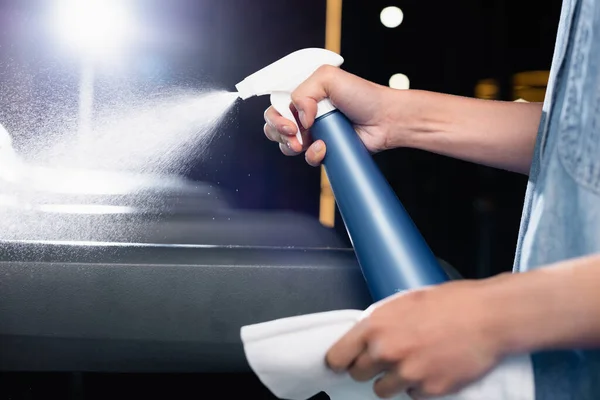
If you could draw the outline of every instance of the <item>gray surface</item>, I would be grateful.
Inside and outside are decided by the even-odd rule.
[[[291,214],[248,214],[236,222],[171,219],[108,224],[113,228],[95,234],[94,238],[110,242],[60,244],[60,239],[76,239],[81,226],[69,231],[55,230],[52,237],[56,242],[22,243],[0,240],[0,371],[178,372],[249,372],[239,337],[240,326],[295,315],[339,309],[365,309],[371,302],[353,250],[338,248],[341,242],[332,231],[307,218]],[[127,235],[117,233],[132,225],[141,242],[137,245],[126,244]],[[90,231],[79,236],[79,240],[87,240]]]
[[[0,240],[48,242],[103,242],[129,244],[140,243],[196,245],[300,247],[347,247],[333,229],[324,228],[316,218],[284,211],[256,212],[244,212],[233,210],[219,210],[202,215],[181,214],[177,215],[131,215],[49,214],[36,212],[13,214],[0,212]]]
[[[241,346],[238,329],[243,325],[294,315],[344,308],[365,308],[370,302],[352,250],[322,250],[227,248],[121,248],[62,246],[16,246],[3,245],[2,249],[4,261],[0,262],[0,348],[0,369],[7,370],[182,372],[223,372],[248,370]]]

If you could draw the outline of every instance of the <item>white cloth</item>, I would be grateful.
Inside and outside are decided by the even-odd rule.
[[[278,398],[290,400],[305,400],[323,391],[327,393],[332,400],[378,400],[373,390],[373,382],[360,383],[355,381],[347,374],[336,374],[325,365],[325,356],[330,347],[350,329],[363,316],[363,311],[355,310],[341,310],[280,319],[242,327],[241,336],[246,356],[251,367],[265,386]],[[529,355],[507,359],[482,379],[454,395],[441,398],[447,400],[535,400],[533,372]],[[395,400],[411,400],[407,394],[395,396]]]

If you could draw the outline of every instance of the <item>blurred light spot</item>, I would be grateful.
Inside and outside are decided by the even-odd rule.
[[[57,31],[63,41],[80,51],[84,51],[89,55],[106,55],[118,48],[133,35],[134,24],[123,1],[115,0],[59,0],[55,11],[54,20]]]
[[[404,16],[402,11],[399,7],[391,6],[383,9],[380,15],[381,22],[385,27],[390,28],[395,28],[399,26],[402,22]]]
[[[394,89],[409,89],[410,85],[410,81],[408,77],[404,74],[398,73],[399,74],[395,74],[390,78],[389,82],[389,86]]]

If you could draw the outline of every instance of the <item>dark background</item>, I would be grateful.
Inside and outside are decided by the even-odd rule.
[[[342,42],[343,68],[367,79],[386,85],[391,75],[399,71],[409,76],[411,87],[472,97],[477,81],[492,77],[500,81],[501,99],[511,99],[511,76],[517,72],[549,69],[560,10],[560,0],[429,2],[413,0],[344,1]],[[325,46],[325,0],[307,0],[298,2],[253,0],[134,0],[136,18],[147,34],[132,47],[119,66],[98,67],[97,103],[116,95],[123,89],[151,92],[163,87],[210,87],[230,89],[242,78],[296,49]],[[410,149],[398,149],[376,156],[378,163],[437,255],[449,261],[467,277],[481,277],[511,269],[526,178]],[[0,72],[0,121],[17,136],[17,143],[32,144],[27,138],[44,136],[45,132],[35,128],[59,110],[67,122],[76,113],[78,68],[77,58],[60,50],[47,27],[51,1],[1,1]],[[262,115],[269,102],[267,96],[237,104],[220,130],[220,135],[210,148],[210,156],[197,159],[188,175],[194,179],[218,183],[241,209],[290,209],[318,217],[319,191],[319,171],[304,164],[303,157],[288,158],[280,154],[276,145],[267,141],[262,132]],[[401,6],[405,19],[397,29],[384,28],[378,13],[388,5]],[[337,227],[343,235],[345,230],[338,216]]]
[[[560,1],[486,1],[438,2],[376,0],[344,2],[342,42],[343,69],[384,85],[396,71],[408,75],[414,88],[473,97],[476,82],[487,77],[499,80],[502,99],[511,99],[511,76],[517,72],[549,69],[560,10]],[[299,48],[325,45],[325,0],[306,0],[301,2],[244,0],[134,0],[136,18],[147,34],[132,47],[119,66],[99,66],[97,73],[97,103],[116,95],[123,89],[152,92],[165,87],[210,87],[230,89],[246,75]],[[482,277],[511,268],[526,178],[410,149],[398,149],[376,156],[379,164],[435,252],[469,277]],[[72,121],[77,108],[77,85],[79,66],[76,57],[59,49],[48,28],[48,16],[52,1],[3,1],[0,5],[0,66],[0,120],[17,138],[17,144],[28,145],[47,134],[38,126],[59,111],[65,121]],[[196,159],[189,177],[219,184],[241,209],[291,209],[318,217],[319,191],[319,171],[304,164],[303,157],[286,158],[262,134],[262,113],[268,105],[267,96],[237,104],[220,130],[220,135],[210,148],[210,156]],[[395,4],[404,10],[404,22],[396,29],[385,28],[378,19],[382,7]],[[342,222],[337,222],[341,234],[345,233]]]
[[[410,78],[413,88],[473,97],[476,83],[481,79],[494,78],[500,83],[502,98],[511,100],[511,77],[519,71],[549,70],[560,11],[561,1],[494,1],[433,2],[413,1],[347,1],[344,8],[342,53],[346,60],[345,68],[365,78],[383,84],[396,72],[402,72]],[[397,149],[377,156],[379,163],[407,209],[436,253],[447,260],[468,277],[481,277],[511,269],[526,182],[526,177],[410,149]],[[404,13],[404,22],[397,29],[386,29],[378,20],[380,10],[387,5],[398,5]]]
[[[499,80],[502,99],[512,100],[510,79],[516,72],[549,69],[561,5],[559,0],[422,1],[417,0],[345,0],[343,15],[342,54],[346,59],[343,69],[384,85],[392,74],[400,72],[410,76],[411,87],[473,97],[476,82],[487,77]],[[325,35],[325,0],[284,1],[280,0],[134,0],[137,18],[147,31],[142,41],[132,48],[119,66],[102,66],[98,71],[98,102],[124,89],[151,92],[163,87],[210,87],[231,89],[244,77],[298,48],[323,47]],[[526,182],[525,177],[410,149],[398,149],[375,156],[378,163],[436,254],[450,262],[467,277],[485,277],[511,268]],[[50,0],[0,1],[0,120],[15,136],[17,147],[43,141],[45,123],[59,113],[67,125],[77,110],[78,59],[59,50],[47,27]],[[264,109],[268,106],[268,98],[254,98],[235,106],[210,149],[211,158],[198,158],[188,174],[192,179],[213,182],[227,192],[237,207],[245,209],[289,209],[318,217],[320,170],[306,166],[302,157],[286,158],[262,133]],[[204,384],[195,377],[185,380],[128,380],[127,396],[136,397],[158,393],[185,398],[197,395],[209,386],[226,392],[230,381],[205,379]],[[42,377],[42,389],[34,389],[33,377],[19,378],[2,375],[4,398],[50,398],[54,387],[63,387],[78,377]],[[115,377],[112,381],[89,379],[87,398],[113,397],[123,378]],[[379,22],[380,9],[393,4],[404,10],[404,22],[397,29],[387,29]],[[344,228],[338,217],[337,229],[343,234]]]

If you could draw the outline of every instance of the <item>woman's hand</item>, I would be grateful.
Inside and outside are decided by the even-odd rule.
[[[306,159],[309,164],[316,166],[323,160],[325,153],[324,142],[312,143],[308,132],[315,119],[318,102],[327,98],[354,123],[355,129],[365,145],[373,153],[397,147],[410,147],[485,165],[528,174],[542,111],[542,104],[492,101],[455,96],[418,90],[396,90],[370,82],[335,67],[327,66],[319,69],[292,93],[292,108],[303,135],[304,148],[295,138],[296,126],[271,107],[265,113],[265,133],[270,140],[278,142],[285,155],[296,155],[306,150]]]
[[[406,390],[415,399],[451,394],[479,379],[493,368],[502,358],[500,343],[490,331],[490,317],[494,319],[493,311],[485,307],[485,282],[457,281],[430,288],[408,292],[398,295],[379,303],[371,310],[367,310],[367,316],[334,345],[327,354],[328,364],[334,371],[347,372],[357,381],[368,381],[383,373],[374,386],[374,391],[379,397],[388,398]]]
[[[326,66],[319,69],[292,93],[292,103],[291,108],[295,115],[303,136],[304,147],[295,139],[296,128],[292,122],[283,117],[272,107],[268,108],[265,113],[265,134],[272,141],[279,142],[281,151],[287,155],[297,155],[306,150],[306,159],[309,164],[315,166],[319,165],[325,156],[325,146],[322,141],[312,142],[310,136],[309,131],[315,119],[317,111],[317,103],[328,97],[332,103],[353,122],[356,130],[368,150],[374,153],[387,149],[395,113],[390,109],[394,104],[393,97],[395,90],[367,81],[333,66]]]

